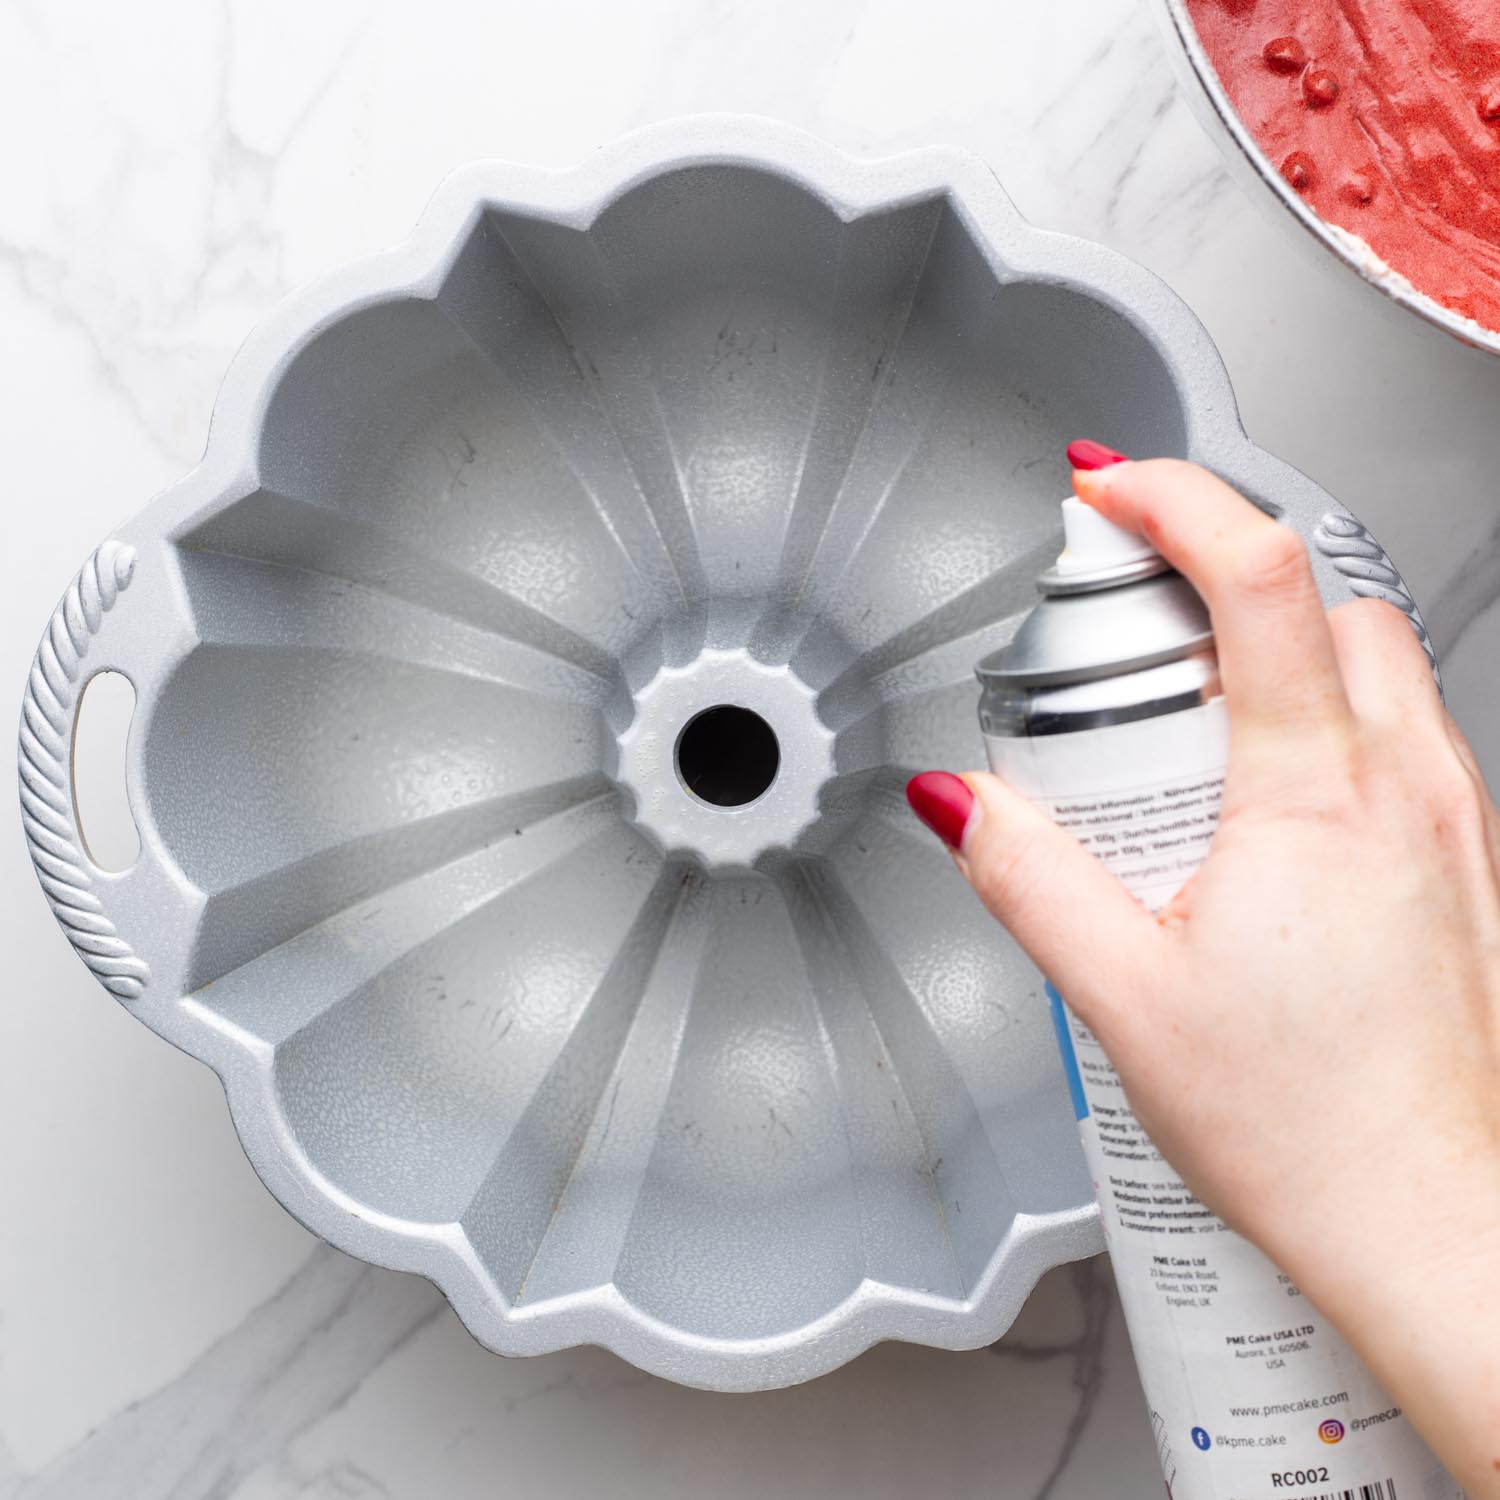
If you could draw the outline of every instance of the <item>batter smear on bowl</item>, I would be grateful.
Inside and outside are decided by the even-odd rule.
[[[1187,0],[1188,9],[1215,70],[1246,126],[1283,176],[1323,219],[1363,239],[1379,259],[1436,302],[1492,330],[1500,331],[1500,4],[1495,0]]]

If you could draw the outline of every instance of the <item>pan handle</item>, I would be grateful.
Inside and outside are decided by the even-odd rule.
[[[111,877],[91,860],[79,824],[74,793],[74,743],[79,706],[89,680],[103,670],[122,670],[109,658],[107,618],[131,583],[137,561],[134,547],[108,539],[85,562],[54,612],[34,658],[23,702],[18,754],[22,819],[28,846],[38,876],[58,922],[81,959],[108,990],[123,1000],[139,999],[150,980],[150,969],[118,930],[106,907]]]

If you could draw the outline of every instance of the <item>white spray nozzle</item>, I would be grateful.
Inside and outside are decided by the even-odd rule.
[[[1114,524],[1077,498],[1069,497],[1062,501],[1064,547],[1055,564],[1055,573],[1061,577],[1097,572],[1158,557],[1157,551],[1141,537]]]

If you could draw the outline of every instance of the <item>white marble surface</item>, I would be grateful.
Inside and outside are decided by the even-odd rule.
[[[401,236],[447,168],[480,155],[565,165],[626,128],[682,112],[725,108],[779,116],[866,154],[949,141],[983,153],[1034,221],[1101,239],[1147,262],[1188,298],[1225,350],[1251,434],[1321,480],[1372,524],[1424,604],[1445,659],[1450,698],[1492,775],[1500,775],[1500,718],[1490,684],[1500,593],[1500,361],[1487,364],[1417,326],[1384,320],[1359,288],[1319,274],[1292,240],[1234,188],[1178,98],[1150,18],[1135,0],[972,5],[949,0],[638,0],[633,5],[385,0],[3,0],[0,20],[0,423],[7,469],[0,595],[0,676],[17,702],[39,627],[88,548],[198,457],[220,373],[249,325],[292,285]],[[1160,1493],[1149,1434],[1105,1267],[1097,1263],[1049,1276],[1004,1344],[970,1356],[886,1346],[807,1388],[753,1397],[717,1397],[670,1387],[594,1350],[509,1362],[480,1351],[425,1282],[363,1267],[317,1244],[264,1193],[237,1148],[214,1078],[134,1023],[79,966],[45,910],[12,815],[0,858],[7,968],[0,1046],[0,1500],[254,1500],[616,1495],[1125,1497]]]

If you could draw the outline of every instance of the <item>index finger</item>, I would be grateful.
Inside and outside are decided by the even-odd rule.
[[[1265,731],[1313,736],[1343,729],[1353,721],[1325,611],[1301,537],[1263,512],[1220,479],[1196,465],[1175,459],[1156,459],[1073,473],[1075,493],[1109,520],[1144,537],[1194,584],[1209,609],[1216,638],[1221,679],[1236,740]]]

